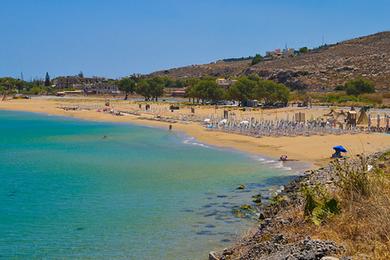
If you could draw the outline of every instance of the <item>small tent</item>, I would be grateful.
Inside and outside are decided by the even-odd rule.
[[[369,120],[368,119],[367,112],[366,114],[366,109],[362,108],[360,110],[360,114],[358,120],[357,119],[357,124],[360,125],[362,124],[367,125]]]

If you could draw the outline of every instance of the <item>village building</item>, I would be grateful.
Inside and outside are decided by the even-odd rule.
[[[282,58],[284,58],[296,56],[297,52],[295,49],[291,48],[286,48],[282,50],[283,49],[278,48],[273,51],[268,51],[267,50],[266,55],[264,58],[267,60]]]
[[[83,89],[86,94],[111,94],[115,95],[116,94],[120,94],[120,92],[118,88],[114,83],[107,81],[103,82],[92,83],[84,85]]]
[[[52,80],[53,85],[58,89],[65,89],[63,90],[69,89],[82,90],[86,94],[119,94],[120,92],[118,88],[114,82],[108,79],[100,77],[93,77],[89,78],[76,76],[66,76],[64,77],[58,77]]]
[[[164,88],[164,94],[165,96],[178,97],[186,97],[186,88]]]
[[[236,80],[221,78],[220,78],[216,79],[216,81],[217,85],[224,88],[225,89],[227,89],[236,82],[238,81]]]

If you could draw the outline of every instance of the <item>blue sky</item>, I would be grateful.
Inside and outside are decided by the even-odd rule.
[[[325,42],[330,43],[390,29],[390,1],[384,0],[281,0],[277,1],[263,0],[117,0],[0,0],[0,76],[10,76],[19,77],[22,71],[26,80],[37,77],[43,78],[46,71],[52,76],[77,74],[81,70],[86,76],[97,75],[116,78],[134,73],[146,73],[161,69],[193,64],[207,63],[222,58],[247,56],[287,45],[291,47],[307,46],[312,47],[320,45],[324,35]]]

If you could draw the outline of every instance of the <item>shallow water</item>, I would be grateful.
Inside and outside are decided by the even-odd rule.
[[[241,153],[217,149],[197,143],[194,139],[181,136],[164,130],[125,124],[116,124],[84,121],[67,118],[20,112],[0,111],[0,257],[21,259],[44,258],[143,259],[204,259],[209,251],[227,246],[251,225],[251,221],[237,218],[232,214],[232,207],[249,202],[252,195],[261,191],[267,193],[269,189],[287,183],[295,174],[278,163],[265,159],[251,157]],[[241,191],[235,189],[242,183],[247,185],[247,190]]]

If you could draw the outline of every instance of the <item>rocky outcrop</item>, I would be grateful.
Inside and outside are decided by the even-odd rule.
[[[160,71],[154,72],[149,75],[151,76],[167,76],[173,78],[182,78],[201,77],[205,76],[222,77],[226,77],[239,76],[244,70],[250,66],[251,61],[243,60],[244,61],[224,62],[225,61],[214,62],[209,64],[197,65],[193,65]]]
[[[372,35],[342,42],[324,47],[318,49],[302,55],[275,60],[262,62],[251,67],[244,72],[245,74],[254,73],[261,75],[269,74],[265,77],[288,85],[290,81],[299,86],[306,86],[312,91],[317,91],[332,90],[338,85],[344,84],[348,80],[361,76],[372,80],[380,91],[390,91],[390,32],[383,32]]]
[[[294,243],[290,243],[281,235],[277,235],[272,238],[272,240],[260,243],[251,249],[245,256],[240,259],[244,260],[248,259],[269,260],[278,260],[282,259],[297,260],[319,260],[324,257],[336,254],[344,251],[344,248],[331,241],[321,240],[315,240],[308,237],[303,240]]]
[[[334,189],[339,177],[337,173],[337,164],[331,163],[324,167],[314,170],[308,170],[304,175],[297,178],[287,185],[278,196],[279,198],[277,203],[272,203],[263,207],[260,214],[258,226],[256,227],[251,235],[243,239],[235,245],[220,252],[210,254],[209,259],[218,260],[240,259],[245,260],[254,259],[259,260],[272,259],[270,260],[291,259],[314,260],[329,259],[336,260],[335,255],[341,255],[345,254],[345,249],[342,245],[337,244],[333,241],[313,239],[307,235],[314,235],[312,234],[304,234],[293,232],[283,232],[289,230],[305,225],[305,220],[291,216],[291,208],[302,210],[303,200],[299,191],[303,185],[314,186],[320,184],[326,187],[330,190]],[[375,164],[382,153],[378,152],[367,157],[359,157],[355,159],[350,159],[346,161],[339,159],[339,164],[347,164],[353,167],[360,167],[363,159],[366,164]],[[344,255],[341,259],[347,260],[349,257]]]

